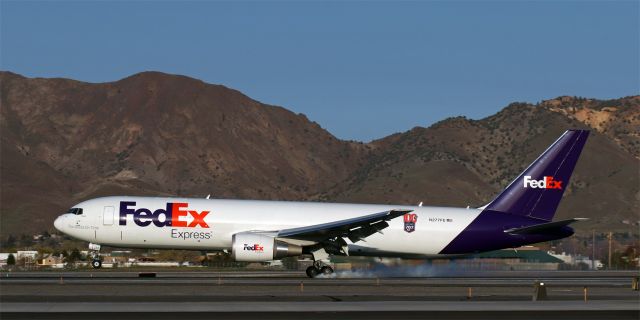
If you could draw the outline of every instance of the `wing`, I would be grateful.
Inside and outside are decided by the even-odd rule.
[[[284,238],[316,242],[322,242],[334,238],[341,237],[339,238],[348,237],[353,243],[361,240],[389,226],[388,221],[412,211],[413,210],[406,210],[396,209],[353,218],[326,223],[296,228],[284,229],[277,232],[277,238]]]

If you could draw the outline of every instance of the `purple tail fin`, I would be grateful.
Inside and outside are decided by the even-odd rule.
[[[553,217],[576,164],[580,154],[589,134],[589,130],[568,130],[540,156],[503,191],[500,195],[487,205],[485,209],[518,215],[527,216],[550,221]]]

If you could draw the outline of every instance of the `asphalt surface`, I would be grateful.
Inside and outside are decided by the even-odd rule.
[[[336,277],[321,279],[307,279],[302,272],[157,272],[154,277],[139,277],[139,272],[50,272],[0,273],[0,319],[138,319],[142,317],[156,319],[171,319],[178,318],[201,319],[210,318],[251,319],[328,319],[382,319],[395,318],[414,319],[427,317],[431,319],[493,319],[497,317],[513,319],[640,319],[640,292],[631,290],[632,277],[638,276],[638,272],[497,272],[458,274],[454,276],[422,278],[348,277]],[[548,300],[532,301],[535,281],[543,281]]]

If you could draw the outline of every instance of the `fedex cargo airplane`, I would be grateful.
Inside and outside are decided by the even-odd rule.
[[[394,205],[275,201],[204,199],[125,196],[102,197],[81,202],[56,219],[54,225],[61,232],[88,242],[93,256],[92,267],[101,268],[100,245],[136,248],[183,249],[230,252],[235,261],[269,261],[291,256],[311,255],[315,263],[306,270],[309,277],[333,272],[328,259],[330,255],[422,258],[450,257],[519,246],[553,240],[571,236],[574,230],[568,224],[584,219],[578,218],[556,221],[552,220],[589,133],[587,130],[568,130],[563,134],[492,201],[481,208],[460,208]]]

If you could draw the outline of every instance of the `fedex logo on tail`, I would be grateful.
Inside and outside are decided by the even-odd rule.
[[[199,212],[195,210],[188,210],[188,203],[167,203],[165,208],[158,209],[154,211],[146,208],[131,208],[136,206],[136,202],[132,201],[120,201],[119,225],[126,225],[128,215],[132,215],[134,223],[139,226],[144,227],[148,226],[152,223],[157,227],[166,227],[164,226],[179,227],[194,228],[199,226],[203,228],[209,228],[208,224],[203,220],[209,213],[209,211],[203,211]],[[193,217],[192,221],[187,223],[187,216]]]
[[[562,189],[562,181],[554,180],[554,177],[550,176],[544,176],[542,180],[535,180],[530,176],[525,176],[523,182],[525,188],[530,188],[553,189]]]

